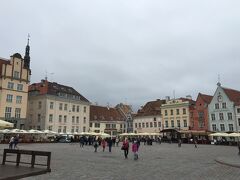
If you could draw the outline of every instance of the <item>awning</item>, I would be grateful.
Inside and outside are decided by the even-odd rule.
[[[13,128],[14,126],[14,124],[3,120],[0,120],[0,128]]]

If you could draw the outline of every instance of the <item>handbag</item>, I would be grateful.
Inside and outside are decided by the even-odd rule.
[[[123,146],[122,145],[121,150],[125,150],[125,147]]]

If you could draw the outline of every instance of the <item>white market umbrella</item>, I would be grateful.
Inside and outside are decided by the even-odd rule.
[[[128,133],[123,133],[118,136],[128,136]]]
[[[240,133],[231,133],[227,136],[232,137],[240,137]]]
[[[0,120],[0,128],[13,128],[14,126],[14,124],[3,120]]]
[[[146,132],[142,132],[140,133],[135,134],[141,136],[147,136],[151,134]]]
[[[228,137],[230,135],[226,133],[212,133],[214,134],[210,134],[209,136],[218,137]]]
[[[103,137],[111,137],[109,134],[105,133],[100,133],[100,136]]]

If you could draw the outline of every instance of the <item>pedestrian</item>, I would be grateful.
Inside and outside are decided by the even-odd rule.
[[[84,143],[85,139],[84,141],[85,138],[84,137],[80,137],[80,147],[84,148],[82,147],[84,147]]]
[[[12,149],[13,147],[14,139],[13,135],[10,139],[9,144],[9,149]]]
[[[117,147],[118,147],[120,140],[117,136],[116,141],[116,143]]]
[[[134,160],[137,160],[138,158],[138,152],[139,146],[137,142],[138,141],[134,141],[132,145],[132,151],[134,154]]]
[[[98,145],[98,141],[96,139],[93,144],[94,148],[94,152],[97,152]]]
[[[105,139],[102,139],[101,146],[102,144],[103,152],[105,151],[106,143]]]
[[[108,141],[109,152],[111,152],[112,147],[113,143],[113,142],[112,138],[109,138]]]
[[[197,148],[197,139],[195,139],[194,142],[195,148]]]
[[[122,148],[121,148],[124,152],[125,159],[129,158],[128,157],[129,147],[129,143],[127,137],[123,142]]]
[[[178,141],[178,146],[180,149],[181,145],[182,142],[180,138]]]
[[[14,137],[14,143],[13,141],[14,147],[14,149],[18,149],[18,146],[17,146],[19,142],[19,135],[18,135]]]

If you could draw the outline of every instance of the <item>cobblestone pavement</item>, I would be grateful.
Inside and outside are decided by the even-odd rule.
[[[122,152],[119,147],[113,147],[111,154],[108,151],[102,152],[100,147],[97,153],[94,153],[94,147],[85,146],[82,150],[78,144],[20,144],[20,149],[26,149],[50,151],[52,152],[52,159],[51,164],[52,172],[47,174],[28,178],[24,180],[36,179],[37,180],[56,179],[60,180],[62,179],[101,180],[159,180],[170,179],[187,180],[201,180],[205,179],[214,180],[236,180],[240,179],[240,169],[220,164],[214,161],[217,157],[235,157],[240,159],[237,155],[237,147],[206,145],[199,145],[198,148],[194,148],[194,145],[188,144],[183,144],[181,148],[177,148],[177,144],[155,144],[152,146],[147,146],[141,145],[139,155],[139,161],[133,161],[133,154],[129,152],[129,158],[125,160]],[[2,154],[2,150],[6,145],[0,144],[0,155]]]

